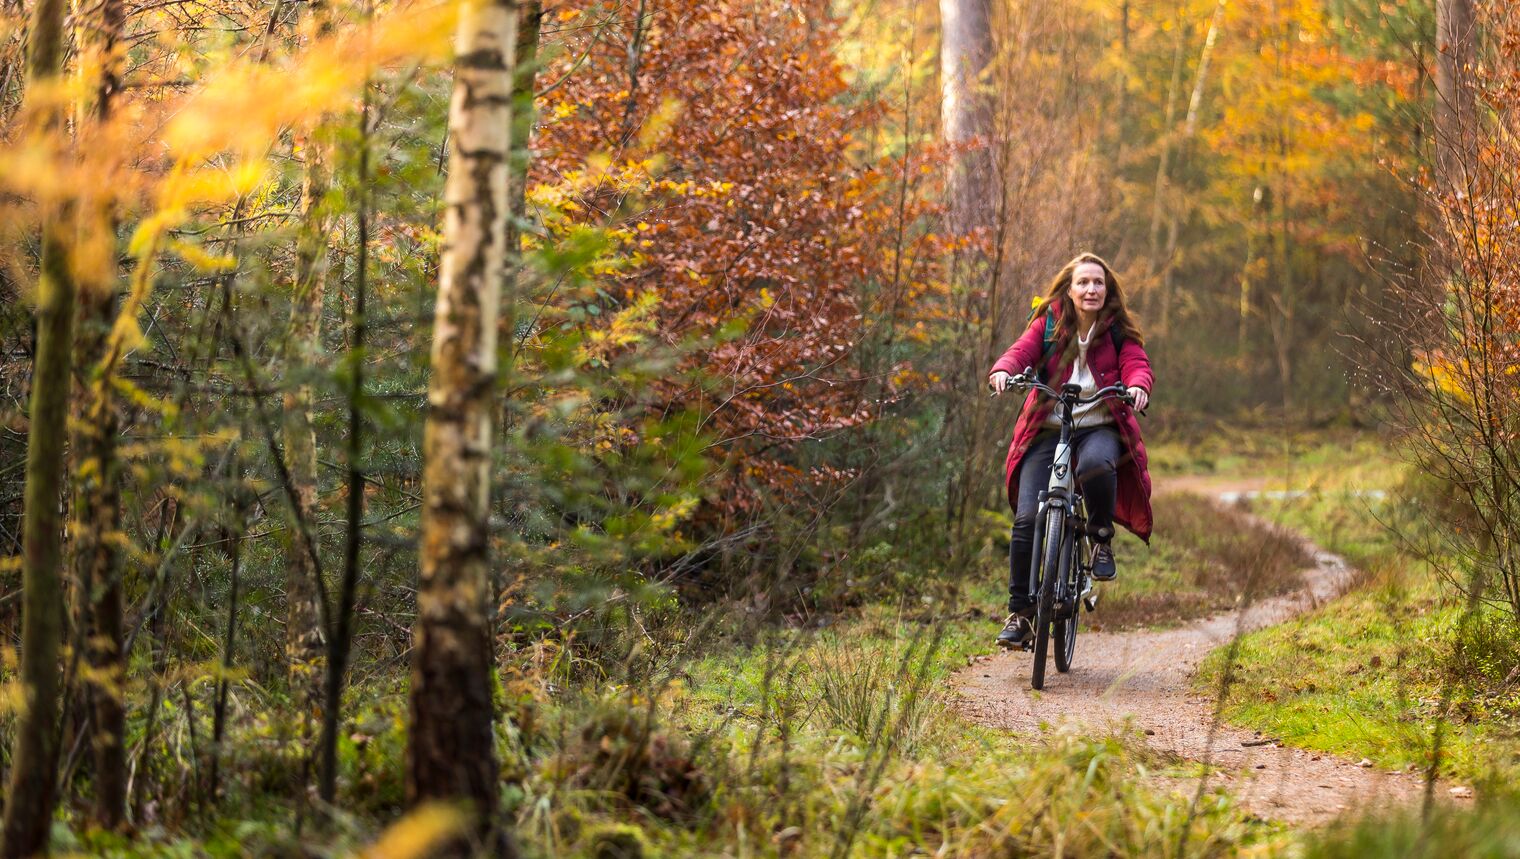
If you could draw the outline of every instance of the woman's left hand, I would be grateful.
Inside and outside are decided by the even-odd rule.
[[[1145,389],[1137,386],[1132,386],[1128,388],[1128,392],[1133,401],[1134,407],[1137,411],[1142,411],[1148,406],[1148,394]]]

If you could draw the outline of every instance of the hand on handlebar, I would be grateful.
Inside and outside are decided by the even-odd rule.
[[[994,395],[1004,392],[1011,384],[1011,377],[1009,373],[999,370],[992,373],[989,378],[988,382],[988,386]]]
[[[1143,388],[1136,386],[1132,386],[1128,388],[1127,392],[1135,410],[1143,412],[1148,404],[1148,392]]]

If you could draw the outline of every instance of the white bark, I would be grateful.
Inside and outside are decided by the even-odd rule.
[[[488,512],[492,406],[495,394],[497,322],[507,258],[508,188],[514,55],[518,12],[515,0],[466,0],[461,6],[454,85],[449,117],[449,161],[444,196],[446,208],[424,444],[424,505],[408,754],[408,797],[414,802],[430,799],[463,800],[473,804],[484,834],[496,805],[499,776],[493,755]]]

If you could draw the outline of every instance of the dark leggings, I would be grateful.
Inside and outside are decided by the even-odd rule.
[[[1016,476],[1018,492],[1010,545],[1009,612],[1027,612],[1034,605],[1029,590],[1036,516],[1039,508],[1038,494],[1047,488],[1060,432],[1053,429],[1038,435],[1023,458]],[[1117,484],[1117,467],[1123,454],[1123,446],[1116,429],[1108,424],[1076,430],[1073,435],[1076,476],[1082,488],[1089,520],[1089,532],[1096,540],[1105,541],[1112,536]]]

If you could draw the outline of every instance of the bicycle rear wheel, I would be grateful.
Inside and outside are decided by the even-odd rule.
[[[1032,689],[1043,690],[1051,629],[1054,622],[1054,607],[1056,586],[1061,572],[1061,549],[1065,536],[1064,511],[1056,506],[1047,509],[1043,532],[1043,545],[1039,554],[1041,572],[1036,600],[1034,655],[1031,683]]]
[[[1081,609],[1082,592],[1085,582],[1081,559],[1087,556],[1089,550],[1087,538],[1068,533],[1063,541],[1063,550],[1061,555],[1060,592],[1056,598],[1063,608],[1063,616],[1056,621],[1054,634],[1056,665],[1058,672],[1065,673],[1069,671],[1073,663]],[[1077,510],[1076,532],[1084,529],[1085,516],[1079,499]]]
[[[1055,662],[1058,672],[1065,673],[1069,671],[1073,663],[1080,611],[1079,595],[1068,579],[1071,567],[1074,562],[1073,552],[1069,550],[1063,553],[1063,568],[1061,581],[1067,584],[1061,601],[1066,605],[1065,617],[1055,620],[1054,636]]]

